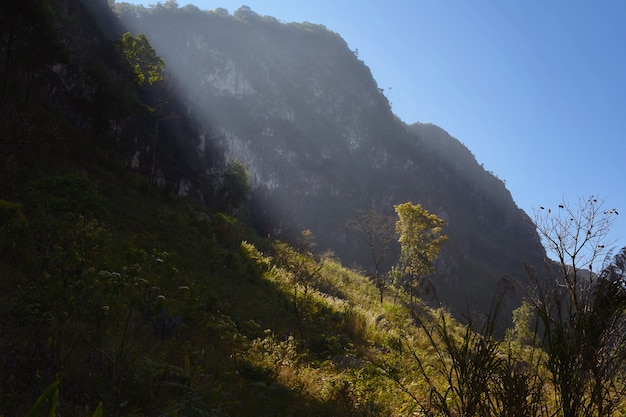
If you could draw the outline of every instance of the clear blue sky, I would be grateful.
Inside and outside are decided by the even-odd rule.
[[[623,211],[614,229],[618,248],[626,244],[626,0],[541,0],[519,1],[485,0],[391,0],[384,1],[324,0],[178,0],[180,6],[191,3],[204,10],[222,7],[232,12],[244,4],[259,14],[272,16],[282,21],[319,23],[340,34],[371,70],[380,87],[385,89],[396,114],[407,123],[422,122],[437,124],[466,145],[484,166],[504,180],[516,203],[530,215],[540,206],[554,207],[563,200],[572,203],[592,194],[606,200],[606,207]],[[152,4],[156,1],[131,0],[132,3]]]

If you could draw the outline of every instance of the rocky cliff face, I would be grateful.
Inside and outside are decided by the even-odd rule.
[[[343,227],[356,209],[373,207],[391,216],[394,204],[411,201],[446,219],[449,242],[443,251],[434,281],[441,300],[464,309],[466,300],[474,306],[484,307],[504,275],[523,277],[522,261],[540,262],[544,251],[527,215],[517,207],[502,182],[479,166],[470,151],[440,128],[425,124],[406,125],[394,116],[387,101],[364,62],[360,61],[339,36],[322,26],[308,23],[281,23],[270,17],[263,17],[244,7],[230,16],[223,11],[203,12],[191,6],[182,8],[160,6],[150,9],[125,7],[121,17],[132,31],[146,33],[156,50],[167,61],[169,70],[182,88],[180,99],[190,117],[194,117],[202,127],[200,137],[188,139],[188,151],[201,157],[206,142],[222,150],[225,160],[238,160],[246,165],[253,179],[253,218],[259,230],[277,237],[292,238],[305,229],[312,229],[320,248],[329,248],[348,265],[356,263],[369,270],[368,251]]]

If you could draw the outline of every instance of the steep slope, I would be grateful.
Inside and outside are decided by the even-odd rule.
[[[503,275],[523,277],[522,261],[539,263],[544,253],[533,227],[525,213],[517,208],[503,183],[478,165],[471,152],[437,126],[419,124],[408,126],[396,118],[365,63],[359,60],[339,35],[322,26],[308,23],[282,23],[243,7],[231,15],[222,10],[204,12],[190,6],[181,9],[169,4],[149,9],[118,6],[124,22],[134,31],[146,33],[184,90],[180,98],[188,110],[204,127],[203,139],[218,145],[227,160],[235,159],[244,163],[252,175],[254,218],[257,228],[266,234],[294,239],[302,229],[312,229],[320,247],[331,249],[347,264],[358,264],[369,270],[368,252],[355,237],[347,233],[344,226],[358,208],[374,207],[391,216],[394,204],[410,201],[421,204],[447,221],[446,232],[451,238],[442,253],[434,280],[440,300],[465,310],[466,300],[474,307],[484,308]]]

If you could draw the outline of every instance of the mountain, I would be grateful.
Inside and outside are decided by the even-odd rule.
[[[198,136],[184,138],[183,149],[201,164],[199,171],[210,171],[215,161],[203,162],[208,144],[227,161],[237,160],[245,165],[252,177],[252,219],[261,233],[293,241],[303,229],[312,230],[319,248],[332,250],[345,264],[371,269],[368,249],[344,227],[358,209],[373,208],[392,216],[393,205],[412,200],[446,220],[448,238],[432,278],[440,301],[461,309],[486,307],[498,285],[508,285],[518,279],[524,280],[523,261],[539,265],[545,254],[530,218],[517,207],[502,181],[483,169],[464,145],[437,126],[419,123],[408,125],[397,118],[366,64],[351,51],[341,36],[316,23],[283,23],[270,16],[260,16],[245,5],[231,15],[223,9],[202,11],[192,6],[179,8],[174,1],[148,9],[124,4],[116,5],[125,26],[134,33],[145,33],[168,65],[168,72],[181,91],[178,99],[189,117],[199,125]]]
[[[599,333],[623,334],[622,303],[601,302],[622,299],[624,253],[603,273],[616,278],[601,287],[615,297],[581,294],[580,321],[567,319],[558,281],[536,304],[545,320],[556,312],[555,334],[539,339],[532,331],[533,306],[524,304],[502,341],[496,337],[500,315],[468,316],[463,326],[445,309],[432,309],[395,286],[381,295],[372,280],[330,255],[317,252],[308,232],[294,245],[271,237],[294,238],[303,227],[314,228],[319,249],[333,248],[341,259],[368,267],[367,252],[343,226],[358,207],[373,207],[391,215],[393,204],[410,198],[447,219],[450,241],[433,280],[448,303],[454,300],[453,286],[493,291],[500,274],[537,254],[534,234],[501,182],[482,169],[464,146],[435,125],[419,124],[408,126],[394,117],[366,67],[349,51],[339,36],[318,25],[281,23],[243,8],[231,17],[223,9],[209,14],[192,7],[178,8],[173,0],[149,10],[120,4],[116,8],[132,20],[160,19],[164,30],[189,28],[189,42],[166,38],[192,55],[170,56],[170,68],[189,71],[161,75],[160,63],[146,37],[125,34],[126,29],[104,0],[11,0],[0,2],[0,376],[0,415],[25,415],[110,416],[395,416],[414,412],[471,415],[481,403],[481,415],[560,413],[570,403],[544,392],[559,392],[563,368],[595,383],[579,385],[579,398],[595,398],[596,387],[619,387],[611,371],[625,354],[596,341]],[[611,354],[600,385],[592,372],[596,350]],[[292,49],[261,51],[257,37],[272,45],[289,34]],[[247,200],[250,185],[244,166],[233,159],[244,161],[254,178],[252,200]],[[570,356],[563,359],[563,327],[567,330]],[[213,55],[191,54],[204,44]],[[563,365],[557,371],[544,367],[556,361]]]

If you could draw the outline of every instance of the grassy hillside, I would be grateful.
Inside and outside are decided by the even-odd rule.
[[[434,312],[417,303],[409,304],[403,294],[391,290],[381,304],[377,288],[364,277],[341,266],[331,255],[317,255],[304,244],[300,249],[254,236],[242,220],[172,196],[163,190],[152,193],[145,178],[125,170],[89,170],[64,164],[62,169],[47,165],[47,174],[33,177],[25,186],[30,190],[24,200],[2,200],[2,268],[0,363],[2,369],[0,415],[24,415],[48,385],[59,379],[58,413],[83,416],[102,401],[106,415],[170,415],[225,416],[330,415],[343,416],[404,415],[429,402],[430,385],[444,392],[448,382],[439,369],[453,359],[440,342],[448,334],[461,348],[466,340],[471,351],[479,346],[473,332],[467,333],[443,312]],[[498,355],[514,352],[497,342]],[[434,328],[447,329],[441,334],[423,331]],[[101,164],[115,167],[114,159]]]
[[[534,310],[528,305],[516,313],[513,326],[502,339],[494,336],[503,333],[501,317],[468,315],[466,325],[460,325],[444,310],[432,310],[391,287],[381,304],[377,287],[363,276],[342,266],[331,254],[317,254],[309,233],[296,246],[258,237],[245,224],[245,209],[233,216],[172,195],[166,187],[154,188],[145,177],[127,170],[106,152],[97,154],[90,169],[54,152],[40,153],[29,147],[21,158],[25,165],[35,154],[40,168],[18,187],[23,190],[18,198],[0,200],[1,227],[0,314],[0,415],[26,415],[41,393],[49,389],[41,410],[55,409],[62,415],[91,415],[102,402],[105,415],[136,416],[375,416],[414,415],[535,416],[564,415],[557,381],[551,372],[555,351],[543,352],[532,328]],[[624,392],[618,378],[614,380],[614,393]],[[79,133],[68,130],[68,137],[85,140]],[[623,397],[619,394],[612,415],[616,415]]]
[[[28,146],[20,157],[23,165],[35,157],[41,171],[31,173],[19,198],[1,200],[2,236],[0,251],[3,267],[0,272],[1,300],[0,366],[3,377],[0,383],[0,415],[24,415],[47,386],[59,379],[58,413],[81,416],[102,401],[106,415],[255,415],[388,415],[413,403],[386,375],[379,363],[392,353],[388,345],[400,342],[395,328],[410,318],[400,296],[391,295],[380,305],[377,288],[362,276],[341,266],[331,255],[321,257],[306,249],[255,237],[242,220],[173,196],[164,189],[151,188],[147,179],[120,166],[115,157],[96,156],[96,169],[71,162],[70,154],[40,153]],[[78,141],[88,139],[70,130]]]

